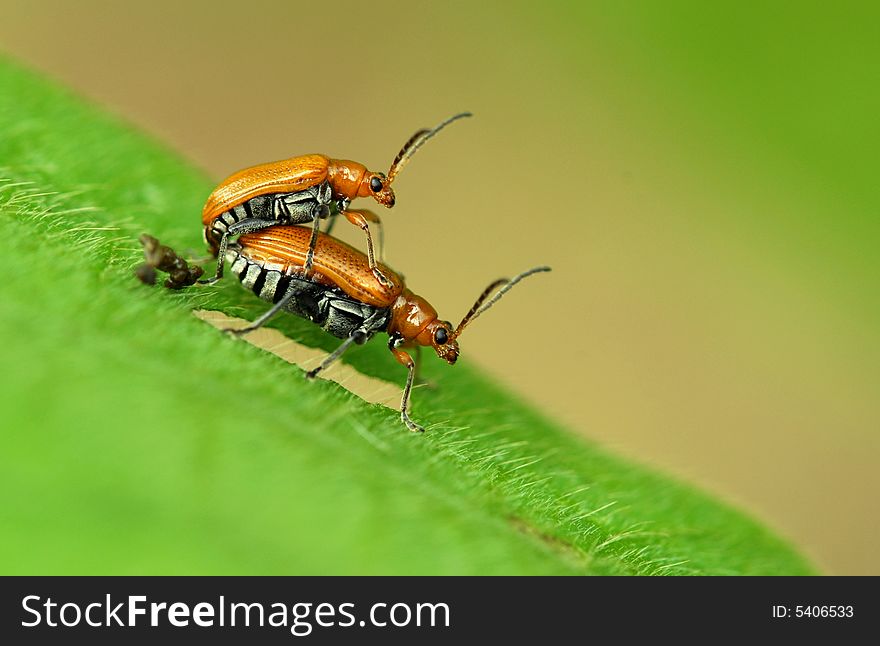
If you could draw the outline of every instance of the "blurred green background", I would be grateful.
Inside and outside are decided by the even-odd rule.
[[[643,2],[635,3],[419,3],[157,2],[135,5],[93,1],[28,3],[6,0],[0,25],[0,47],[154,133],[219,179],[246,165],[313,151],[351,158],[383,171],[408,135],[462,109],[476,113],[427,145],[395,182],[399,204],[385,217],[388,260],[450,320],[460,317],[487,281],[538,264],[553,265],[552,287],[506,302],[504,310],[469,329],[461,350],[529,400],[608,447],[689,479],[755,512],[803,548],[827,573],[880,574],[878,492],[880,357],[878,146],[880,142],[880,10],[861,4]],[[360,245],[359,234],[344,230],[344,237]],[[180,213],[197,227],[199,213]]]

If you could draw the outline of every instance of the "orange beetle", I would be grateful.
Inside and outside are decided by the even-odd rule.
[[[363,230],[366,236],[369,267],[374,277],[384,284],[389,284],[385,275],[376,265],[369,222],[380,224],[379,216],[367,210],[348,210],[349,203],[356,198],[371,196],[380,204],[389,208],[395,205],[395,196],[391,186],[398,173],[418,149],[447,125],[471,114],[462,112],[447,119],[433,129],[420,129],[406,142],[394,160],[387,175],[370,171],[362,164],[348,160],[333,159],[317,153],[264,164],[242,170],[225,179],[209,196],[202,213],[205,240],[219,260],[214,278],[199,282],[212,284],[222,276],[225,251],[230,236],[253,232],[273,225],[315,223],[304,268],[310,272],[319,220],[340,212],[350,222]]]
[[[232,271],[245,287],[274,305],[245,329],[228,331],[241,335],[259,328],[282,309],[306,318],[344,342],[316,368],[305,375],[312,378],[338,358],[352,343],[363,344],[378,331],[386,331],[390,336],[388,347],[397,360],[409,370],[401,401],[401,420],[411,430],[419,432],[425,430],[408,417],[409,398],[416,372],[416,363],[403,348],[429,346],[449,364],[454,364],[459,356],[458,338],[466,326],[489,308],[520,280],[537,272],[549,271],[549,267],[538,267],[522,273],[511,279],[501,279],[490,284],[457,326],[440,319],[437,312],[425,299],[406,288],[401,277],[385,266],[380,266],[390,283],[381,286],[374,280],[366,255],[352,247],[323,233],[318,233],[314,249],[314,262],[310,275],[305,270],[311,235],[308,228],[293,226],[275,226],[261,231],[243,235],[228,249],[227,256]],[[495,295],[487,301],[490,294],[497,289]]]

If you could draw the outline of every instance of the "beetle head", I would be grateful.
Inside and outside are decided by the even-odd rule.
[[[456,363],[460,352],[457,339],[468,325],[490,308],[515,285],[525,278],[537,273],[550,271],[549,267],[542,266],[531,269],[518,275],[511,279],[500,279],[493,282],[481,293],[472,307],[454,329],[451,323],[438,318],[436,310],[422,297],[415,294],[410,289],[404,289],[392,306],[392,321],[387,330],[389,334],[397,334],[402,342],[424,346],[431,346],[440,358],[451,364]]]
[[[391,183],[384,174],[380,173],[367,172],[364,177],[359,194],[361,197],[369,196],[373,197],[379,204],[389,208],[393,207],[395,203],[395,195],[393,190],[390,185]]]
[[[422,330],[416,341],[421,345],[429,345],[433,347],[439,357],[451,365],[456,363],[459,355],[459,346],[457,341],[453,335],[453,327],[450,322],[435,319]]]

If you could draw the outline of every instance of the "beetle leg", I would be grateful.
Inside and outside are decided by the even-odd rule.
[[[314,258],[314,254],[318,238],[320,219],[315,217],[313,220],[313,226],[306,258],[303,268],[306,279],[310,276]]]
[[[380,217],[375,212],[365,209],[358,210],[364,217],[368,221],[376,226],[378,233],[378,260],[380,263],[384,263],[384,246],[385,242],[384,233],[384,228]]]
[[[229,328],[222,330],[235,336],[241,336],[260,328],[286,306],[290,301],[295,299],[296,293],[291,290],[269,309],[256,319],[249,325],[243,328],[237,329]]]
[[[222,235],[219,246],[219,249],[217,257],[217,264],[214,277],[207,279],[202,279],[197,281],[198,284],[211,285],[217,282],[222,278],[226,252],[227,250],[229,234],[228,231]]]
[[[369,228],[368,217],[379,218],[375,214],[368,212],[353,210],[346,210],[343,213],[350,222],[364,231],[367,239],[367,251],[369,266],[373,274],[382,286],[388,289],[392,288],[393,284],[379,269],[375,261],[372,238]]]
[[[402,422],[413,432],[425,432],[424,428],[413,421],[409,416],[407,411],[415,373],[415,363],[409,354],[395,346],[395,340],[393,336],[389,342],[389,349],[398,361],[408,369],[408,374],[402,397],[400,408]]]
[[[306,372],[305,377],[309,379],[315,378],[319,372],[325,369],[334,362],[352,345],[362,340],[363,334],[358,334],[357,330],[352,335],[347,338],[329,355],[324,359],[318,367]]]
[[[223,275],[225,258],[230,237],[255,232],[278,224],[277,220],[270,220],[251,218],[247,218],[236,223],[230,226],[221,238],[219,246],[215,276],[209,279],[204,279],[196,281],[200,284],[210,285],[215,283],[221,279]]]

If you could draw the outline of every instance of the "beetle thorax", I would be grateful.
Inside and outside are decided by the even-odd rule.
[[[327,178],[333,192],[334,199],[346,198],[352,200],[358,197],[365,176],[368,172],[364,165],[354,161],[329,159]]]
[[[438,315],[435,309],[423,298],[415,294],[410,289],[404,289],[393,304],[391,321],[388,330],[389,334],[397,332],[407,341],[416,341],[419,336],[431,322],[437,319]],[[419,343],[424,346],[430,343]]]

